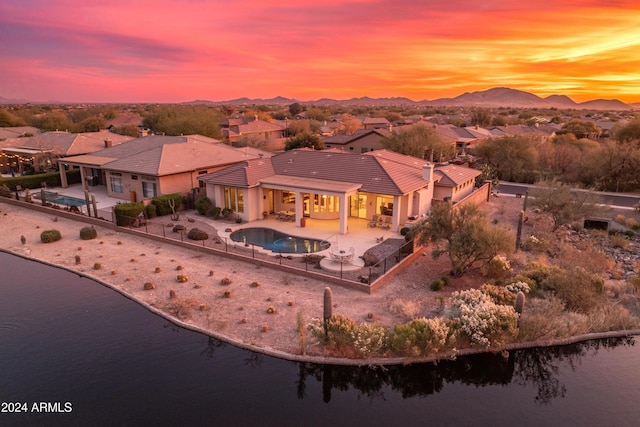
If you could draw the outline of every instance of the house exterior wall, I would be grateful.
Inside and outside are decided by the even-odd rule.
[[[359,153],[383,149],[384,147],[382,143],[382,137],[377,134],[373,133],[346,144],[325,143],[326,148],[334,148],[341,149],[348,152]]]

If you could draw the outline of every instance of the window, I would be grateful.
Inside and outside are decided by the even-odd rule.
[[[123,193],[124,191],[123,189],[122,178],[118,177],[113,177],[113,175],[110,179],[111,189],[112,192],[117,193]]]
[[[149,182],[143,181],[142,183],[143,193],[143,197],[146,198],[152,198],[157,196],[157,190],[156,183],[154,182]]]
[[[243,189],[240,189],[232,187],[223,187],[225,208],[230,209],[235,212],[244,213],[244,194]]]
[[[282,191],[282,203],[295,203],[295,192]]]

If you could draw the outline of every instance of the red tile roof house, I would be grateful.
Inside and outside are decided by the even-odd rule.
[[[5,164],[13,169],[16,174],[20,174],[27,168],[32,168],[38,171],[48,171],[52,170],[58,159],[83,154],[87,154],[101,150],[105,148],[105,141],[109,140],[113,146],[133,139],[132,137],[119,135],[104,130],[97,132],[71,133],[64,131],[52,131],[21,138],[10,138],[3,142],[0,157],[0,164]],[[4,162],[5,157],[12,162]],[[3,174],[5,169],[3,165]]]
[[[231,145],[235,145],[239,144],[246,145],[258,146],[271,151],[284,150],[285,142],[286,127],[276,123],[272,123],[256,119],[252,120],[248,120],[244,118],[235,119],[226,119],[221,122],[221,130],[224,138],[228,140]]]
[[[265,212],[294,212],[296,226],[303,226],[304,218],[338,220],[340,234],[347,234],[349,218],[373,219],[374,215],[386,214],[391,220],[391,229],[397,232],[408,219],[428,212],[436,192],[455,201],[474,190],[468,181],[481,173],[465,167],[449,165],[441,172],[421,159],[383,150],[357,154],[332,149],[320,151],[297,149],[269,157],[249,160],[197,178],[205,184],[207,195],[216,206],[232,209],[245,221],[261,220]],[[438,180],[444,180],[443,188],[438,191]],[[455,173],[459,169],[465,169],[464,173]]]
[[[358,129],[356,132],[350,135],[336,135],[321,138],[326,148],[334,148],[355,153],[365,153],[369,151],[384,149],[383,140],[390,137],[392,133],[384,129]]]
[[[221,143],[217,140],[199,135],[177,136],[166,136],[154,135],[137,139],[87,155],[70,157],[60,161],[61,169],[63,164],[81,169],[82,182],[87,190],[89,185],[105,185],[109,196],[131,201],[136,201],[161,195],[175,193],[186,193],[199,186],[198,177],[236,163],[271,154],[250,148],[235,148]],[[64,178],[62,186],[67,186]]]

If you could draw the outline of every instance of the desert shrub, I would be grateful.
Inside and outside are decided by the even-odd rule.
[[[389,332],[385,327],[374,324],[362,323],[357,325],[356,329],[352,332],[351,337],[355,350],[365,357],[373,353],[375,354],[384,352],[389,346],[390,340],[390,336]]]
[[[221,211],[221,215],[225,218],[229,218],[230,216],[233,212],[233,210],[229,208],[223,208]]]
[[[23,175],[14,177],[0,178],[0,185],[6,185],[11,191],[15,191],[18,185],[25,189],[36,189],[42,187],[42,182],[46,183],[48,187],[61,187],[61,182],[60,173],[56,171],[47,173],[30,175]],[[73,184],[80,183],[80,169],[72,169],[66,172],[68,184]]]
[[[548,265],[536,262],[530,262],[525,268],[522,274],[527,278],[534,281],[536,289],[540,288],[542,284],[549,276],[553,272],[562,270],[558,267]],[[525,280],[522,280],[527,283],[531,284]]]
[[[152,204],[148,204],[144,209],[144,213],[146,218],[151,219],[157,217],[157,209],[156,205]]]
[[[516,296],[505,287],[494,285],[488,284],[484,284],[479,288],[483,293],[491,297],[491,299],[495,304],[502,305],[514,305]]]
[[[145,282],[143,286],[143,289],[146,290],[151,290],[155,289],[155,285],[153,283],[149,282]]]
[[[522,249],[526,251],[537,252],[544,252],[549,246],[549,242],[545,239],[534,235],[530,235],[524,239],[524,241],[521,245]]]
[[[396,351],[408,356],[416,356],[437,353],[447,345],[451,331],[446,320],[441,318],[434,318],[430,319],[420,318],[401,325],[396,325],[391,340],[391,347]]]
[[[515,295],[516,295],[520,292],[522,292],[526,294],[530,293],[531,289],[529,285],[526,282],[522,281],[516,281],[508,284],[505,287],[508,291]]]
[[[610,271],[613,266],[613,261],[603,251],[588,245],[583,250],[579,250],[569,245],[563,245],[556,260],[557,265],[564,269],[569,269],[575,267],[580,267],[592,273],[602,273],[608,271]]]
[[[482,268],[483,274],[487,277],[498,279],[503,277],[511,268],[509,261],[503,256],[500,255],[495,257],[485,264]]]
[[[193,228],[188,232],[187,237],[191,240],[195,240],[199,241],[206,240],[209,238],[208,234],[204,231],[198,228]]]
[[[182,203],[182,197],[179,193],[170,194],[154,197],[151,202],[151,203],[155,205],[157,209],[157,213],[159,216],[163,216],[172,214],[172,210],[170,205],[170,201],[173,200],[175,203],[175,210],[177,211],[180,207]]]
[[[429,285],[430,289],[434,291],[438,291],[442,289],[445,285],[445,283],[443,280],[439,279],[438,279],[436,280],[435,280]]]
[[[46,230],[41,233],[40,238],[43,243],[49,243],[57,241],[61,239],[61,234],[59,230],[51,229],[53,230]]]
[[[611,234],[609,237],[610,244],[614,247],[625,249],[630,245],[630,242],[626,236],[617,234]]]
[[[211,208],[209,212],[209,215],[215,219],[219,218],[221,214],[221,208],[219,207],[215,207],[215,206]]]
[[[490,297],[477,289],[470,289],[464,291],[454,292],[451,297],[451,305],[448,315],[453,321],[451,325],[470,340],[472,345],[480,345],[487,347],[498,345],[502,345],[505,339],[516,335],[518,318],[513,306],[499,305],[494,303]]]
[[[0,185],[0,196],[7,197],[12,197],[11,189],[5,184],[1,184],[3,185]]]
[[[232,282],[231,278],[225,277],[220,280],[220,284],[224,286],[230,285]]]
[[[96,229],[92,226],[88,227],[83,227],[80,231],[80,238],[83,240],[89,240],[97,238],[97,233]]]
[[[124,203],[118,204],[114,207],[114,211],[117,225],[122,226],[129,226],[134,224],[137,218],[144,210],[144,206],[142,202],[134,202],[132,203]]]
[[[173,232],[184,232],[186,231],[186,227],[184,225],[178,224],[173,227]]]
[[[505,282],[507,289],[509,289],[509,286],[518,283],[524,283],[528,285],[529,291],[524,293],[535,293],[537,289],[537,285],[536,281],[522,274],[520,274],[507,279]]]
[[[207,197],[206,196],[202,196],[195,200],[194,204],[194,208],[202,215],[206,215],[209,211],[213,205],[212,201]]]
[[[600,304],[602,300],[602,293],[604,281],[596,275],[589,272],[582,268],[577,267],[568,270],[556,269],[551,272],[541,283],[542,288],[553,293],[565,302],[567,309],[582,313],[587,313],[593,308]]]
[[[335,349],[351,350],[360,355],[366,356],[372,353],[380,353],[384,351],[389,347],[390,339],[390,335],[388,330],[382,326],[365,323],[359,324],[346,316],[338,314],[332,316],[327,323],[327,335],[325,341],[325,333],[323,321],[317,320],[311,323],[308,328],[313,335],[322,341],[328,346]]]
[[[177,282],[182,283],[188,282],[189,280],[188,276],[183,274],[178,274],[176,277]]]

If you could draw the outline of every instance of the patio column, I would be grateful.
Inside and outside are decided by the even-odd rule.
[[[86,169],[84,166],[80,166],[81,178],[81,182],[84,190],[88,190],[88,182],[87,178]]]
[[[61,180],[61,185],[63,188],[67,188],[68,186],[67,178],[66,173],[66,169],[63,162],[59,162],[58,164],[59,172]]]
[[[392,231],[394,232],[398,232],[399,228],[399,224],[400,214],[399,214],[401,206],[400,205],[402,198],[401,196],[394,196],[394,203],[392,217]]]
[[[303,216],[303,206],[302,193],[296,190],[295,195],[295,223],[297,227],[301,227],[302,225],[301,224]]]
[[[348,230],[348,208],[346,200],[346,194],[342,193],[339,197],[340,203],[340,227],[339,234],[347,234]]]

